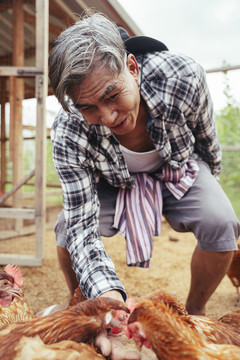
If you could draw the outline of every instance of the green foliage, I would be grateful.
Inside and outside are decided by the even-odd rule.
[[[240,151],[223,151],[223,159],[222,164],[223,168],[222,172],[220,176],[220,182],[224,190],[228,196],[239,219],[240,219],[240,160],[239,162]]]
[[[52,146],[51,139],[49,139],[47,140],[46,159],[46,166],[47,180],[47,184],[60,185],[60,182],[53,162],[52,153]]]
[[[240,110],[239,106],[231,94],[231,91],[227,74],[225,74],[225,87],[224,94],[227,101],[227,105],[216,115],[216,120],[218,132],[220,143],[223,148],[223,162],[222,160],[223,169],[220,178],[221,183],[231,202],[239,219],[240,219],[240,163],[239,158],[240,154],[240,150],[224,150],[224,146],[240,146]]]
[[[217,124],[219,136],[220,141],[222,145],[237,145],[239,144],[240,134],[240,109],[238,106],[229,104],[224,108],[222,109],[220,113],[217,117]]]
[[[239,105],[234,98],[231,93],[231,89],[229,83],[229,79],[227,73],[225,74],[224,83],[225,84],[224,93],[227,104],[220,112],[216,117],[218,132],[221,145],[239,145],[240,127],[240,110]]]

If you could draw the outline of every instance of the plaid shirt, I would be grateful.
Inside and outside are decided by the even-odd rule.
[[[62,185],[63,193],[63,204],[67,233],[67,247],[71,257],[73,268],[76,274],[83,293],[87,298],[95,297],[109,290],[117,289],[126,297],[124,288],[116,274],[114,265],[110,257],[106,253],[99,232],[99,212],[100,206],[97,194],[96,185],[100,176],[104,177],[112,186],[125,188],[134,186],[134,182],[129,172],[118,142],[111,131],[104,126],[88,124],[79,112],[74,108],[74,114],[67,113],[61,110],[54,122],[51,133],[54,163]],[[161,157],[174,171],[182,168],[190,158],[200,157],[209,164],[213,174],[217,175],[220,171],[221,153],[217,137],[213,114],[212,102],[206,82],[204,70],[189,57],[174,54],[164,51],[144,55],[137,58],[140,69],[140,94],[148,106],[150,117],[146,127],[154,145]]]

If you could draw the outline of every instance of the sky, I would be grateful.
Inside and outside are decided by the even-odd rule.
[[[146,36],[154,37],[166,44],[170,51],[185,54],[191,57],[198,62],[207,70],[222,67],[224,61],[231,66],[240,65],[240,0],[234,0],[146,0],[117,0],[120,4]],[[207,75],[208,83],[213,99],[216,111],[224,107],[225,103],[225,99],[223,93],[223,83],[224,77],[222,73],[213,73]],[[228,71],[228,75],[232,94],[237,101],[240,102],[240,70]]]

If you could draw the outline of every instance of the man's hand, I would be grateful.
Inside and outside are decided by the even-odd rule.
[[[139,352],[131,350],[124,348],[122,341],[121,341],[119,336],[116,336],[112,335],[108,336],[106,329],[97,336],[95,342],[95,346],[99,348],[103,356],[112,358],[110,359],[113,360],[139,360],[141,359],[141,355]]]
[[[119,339],[121,339],[121,336],[116,336],[112,334],[109,335],[106,330],[104,330],[96,337],[95,342],[95,344],[100,350],[103,355],[103,356],[112,358],[110,359],[113,360],[139,360],[141,359],[141,355],[139,352],[131,350],[124,349],[123,342]],[[124,301],[120,292],[115,290],[111,290],[101,295],[101,297],[110,297],[117,300]]]

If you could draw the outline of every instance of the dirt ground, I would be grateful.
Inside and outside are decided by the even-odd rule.
[[[173,293],[177,296],[177,298],[185,303],[188,291],[190,280],[190,263],[192,253],[196,244],[196,238],[190,233],[177,233],[171,229],[166,221],[163,221],[161,236],[155,238],[151,267],[147,269],[127,267],[125,259],[125,240],[119,235],[109,238],[103,238],[104,243],[106,250],[113,260],[119,277],[126,289],[129,297],[139,298],[144,295],[148,295],[160,289]],[[32,308],[34,313],[48,306],[65,301],[68,296],[68,291],[63,274],[60,269],[56,252],[55,238],[53,230],[46,231],[45,252],[45,257],[41,267],[32,267],[20,266],[21,271],[24,279],[24,287],[25,298]],[[218,318],[228,312],[240,307],[237,301],[237,294],[235,289],[227,276],[226,276],[208,303],[207,308],[207,315]],[[21,238],[17,238],[6,240],[0,240],[0,253],[23,253],[30,254],[34,246],[35,235]],[[52,228],[57,217],[58,210],[51,214]]]

